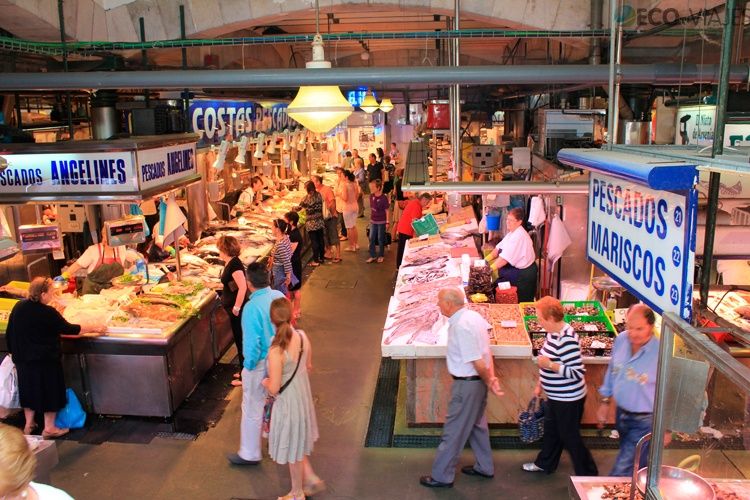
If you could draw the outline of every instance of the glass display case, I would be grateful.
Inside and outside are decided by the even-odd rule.
[[[736,358],[713,341],[705,332],[691,326],[672,313],[664,313],[661,326],[659,370],[657,380],[653,430],[647,468],[635,472],[632,478],[571,477],[570,497],[589,500],[604,498],[645,498],[649,500],[690,499],[750,499],[750,359]]]

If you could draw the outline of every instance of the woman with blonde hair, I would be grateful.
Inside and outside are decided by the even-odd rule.
[[[25,437],[20,430],[5,424],[0,424],[0,498],[7,500],[72,500],[72,497],[62,490],[47,485],[31,482],[35,474],[37,461]]]
[[[300,500],[324,490],[326,485],[314,472],[308,458],[319,435],[308,375],[311,366],[311,348],[309,340],[301,330],[296,330],[291,326],[292,314],[292,305],[286,298],[278,298],[271,303],[270,315],[276,331],[268,355],[268,378],[263,380],[263,385],[271,396],[275,397],[271,418],[268,440],[269,455],[278,464],[289,464],[291,480],[291,491],[278,500]]]
[[[49,278],[36,277],[29,286],[28,298],[17,303],[11,311],[6,332],[7,344],[17,370],[20,403],[24,411],[26,421],[24,432],[29,435],[35,428],[35,414],[44,413],[44,428],[41,436],[48,438],[57,438],[67,433],[68,429],[58,428],[55,423],[56,413],[66,405],[66,389],[61,358],[61,335],[76,336],[84,332],[103,332],[106,328],[105,323],[77,325],[69,323],[55,308],[49,305],[54,296],[53,280]]]

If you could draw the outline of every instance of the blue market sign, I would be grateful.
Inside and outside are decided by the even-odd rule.
[[[587,258],[659,313],[666,311],[677,313],[686,320],[691,319],[697,214],[697,192],[693,189],[679,193],[657,190],[623,178],[598,172],[590,172],[588,215]]]
[[[263,107],[252,101],[196,100],[190,102],[190,120],[192,131],[201,134],[199,145],[218,143],[228,135],[236,139],[247,133],[254,132],[268,133],[298,126],[297,122],[288,117],[286,110],[288,105],[280,104],[270,107]]]

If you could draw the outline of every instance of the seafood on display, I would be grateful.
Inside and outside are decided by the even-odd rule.
[[[433,326],[440,318],[440,311],[436,305],[427,303],[423,303],[416,307],[412,307],[405,309],[401,309],[388,317],[384,331],[387,335],[383,341],[384,345],[390,345],[393,341],[402,337],[408,337],[405,344],[411,344],[423,334],[427,335],[431,335]]]
[[[517,305],[513,304],[467,304],[466,307],[479,313],[493,327],[489,330],[491,345],[511,344],[528,345],[528,336],[523,327],[523,322]]]
[[[447,277],[449,272],[444,269],[426,269],[415,273],[406,275],[402,279],[403,284],[427,283]]]
[[[441,268],[448,262],[449,258],[447,255],[435,256],[437,257],[428,256],[416,258],[408,263],[402,264],[402,268],[415,267],[420,267],[429,265],[431,269],[432,268]]]

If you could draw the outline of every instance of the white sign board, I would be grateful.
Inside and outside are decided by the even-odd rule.
[[[675,145],[683,145],[711,146],[713,142],[716,109],[716,105],[704,105],[700,106],[688,106],[679,108],[676,119]],[[750,145],[750,124],[734,123],[726,123],[724,130],[724,145],[729,147]]]
[[[134,173],[132,152],[101,152],[103,153],[19,154],[5,154],[1,156],[8,162],[8,167],[0,172],[0,193],[80,193],[131,192],[137,190],[137,180]]]
[[[138,150],[137,154],[138,168],[138,174],[140,189],[143,190],[171,183],[181,178],[197,174],[197,170],[195,158],[195,143],[185,143],[172,146],[150,149]]]
[[[695,198],[694,191],[684,195],[654,190],[636,183],[591,171],[589,193],[587,255],[589,259],[659,313],[665,311],[676,312],[686,319],[691,317],[691,307],[695,250]]]

